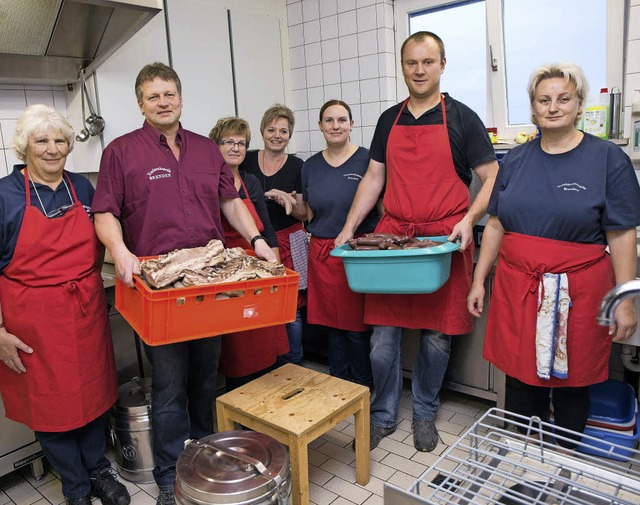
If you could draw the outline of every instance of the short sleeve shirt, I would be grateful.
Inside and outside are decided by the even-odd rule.
[[[485,163],[496,160],[495,151],[489,137],[484,124],[475,112],[467,106],[444,93],[447,121],[447,128],[453,161],[457,174],[467,187],[472,183],[472,170]],[[372,160],[386,164],[387,144],[392,127],[402,107],[403,101],[384,111],[378,121],[373,137],[369,154]],[[398,119],[398,124],[405,126],[419,126],[439,124],[443,124],[443,120],[441,104],[439,102],[435,107],[427,111],[419,118],[415,118],[406,106]]]
[[[26,165],[15,165],[12,173],[0,180],[0,272],[10,263],[14,253],[26,206],[26,197],[23,173],[20,172]],[[42,207],[46,209],[47,213],[65,207],[72,202],[66,186],[61,182],[55,191],[46,185],[35,183],[36,190],[30,180],[31,206],[36,207],[46,215]],[[78,198],[91,219],[92,217],[90,210],[94,193],[94,189],[90,181],[83,175],[65,171],[64,174],[69,178]]]
[[[570,151],[558,154],[549,154],[542,150],[539,138],[511,150],[503,157],[488,208],[488,213],[497,216],[506,231],[564,241],[594,244],[607,244],[605,231],[629,229],[640,225],[640,188],[630,159],[619,147],[610,142],[585,134],[579,145]]]
[[[208,138],[186,130],[180,126],[177,137],[180,147],[180,159],[176,160],[163,134],[145,122],[143,127],[113,140],[103,152],[92,212],[109,212],[121,221],[124,243],[132,253],[138,256],[159,255],[175,249],[203,246],[212,239],[223,240],[224,235],[220,215],[220,200],[239,197],[233,183],[233,177],[217,145]]]

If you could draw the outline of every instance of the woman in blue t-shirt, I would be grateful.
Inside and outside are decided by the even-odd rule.
[[[540,137],[512,150],[504,157],[488,207],[490,217],[484,232],[481,250],[468,300],[468,309],[478,318],[483,311],[484,282],[498,256],[484,345],[484,357],[507,374],[506,409],[527,416],[549,417],[551,391],[556,425],[578,432],[583,432],[589,413],[589,385],[607,380],[611,342],[624,341],[636,330],[636,317],[632,300],[622,301],[615,313],[615,323],[608,329],[597,325],[596,318],[599,302],[613,285],[636,278],[636,226],[640,224],[640,188],[630,159],[618,146],[578,130],[576,126],[583,109],[588,86],[582,70],[569,62],[538,68],[531,76],[528,88],[533,120],[541,132]],[[568,448],[576,447],[571,436],[557,442]]]
[[[302,170],[303,200],[307,203],[309,211],[307,231],[312,234],[309,248],[307,322],[328,327],[329,361],[331,375],[369,386],[373,385],[369,357],[369,327],[363,323],[364,296],[349,289],[341,259],[328,256],[334,245],[334,240],[343,227],[358,186],[367,169],[369,158],[367,149],[357,146],[350,142],[350,133],[354,124],[351,110],[347,104],[340,100],[330,100],[321,107],[319,117],[319,126],[325,138],[327,147],[304,162]],[[356,233],[361,234],[373,231],[378,221],[377,211],[372,211],[361,224]]]

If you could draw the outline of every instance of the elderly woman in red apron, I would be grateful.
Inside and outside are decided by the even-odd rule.
[[[227,392],[267,372],[276,362],[277,357],[288,352],[289,348],[285,324],[239,332],[222,336],[221,352],[219,370],[225,375]],[[240,196],[252,215],[261,234],[260,239],[265,240],[272,248],[278,259],[280,259],[276,234],[269,218],[264,194],[260,183],[255,176],[239,170],[239,165],[244,160],[251,137],[249,125],[245,120],[233,117],[219,119],[208,136],[217,143],[226,162],[233,173],[235,186]],[[247,249],[252,248],[254,244],[248,243],[223,217],[222,221],[224,232],[226,247],[241,247]]]
[[[640,223],[640,189],[630,159],[618,146],[576,129],[589,90],[582,69],[573,64],[563,63],[538,68],[531,76],[528,89],[533,120],[542,136],[512,150],[504,157],[488,208],[490,218],[484,231],[481,250],[468,300],[468,310],[478,318],[483,311],[484,283],[497,257],[498,262],[489,310],[483,356],[507,374],[506,409],[528,416],[549,417],[551,395],[556,425],[579,432],[584,430],[589,411],[589,385],[607,380],[611,341],[620,342],[632,335],[636,327],[636,314],[631,300],[623,301],[615,312],[615,324],[609,328],[598,326],[596,319],[599,302],[612,285],[636,278],[636,228]],[[576,447],[571,439],[558,439],[559,444],[569,448]]]
[[[25,164],[15,166],[12,173],[0,180],[0,303],[1,312],[0,335],[0,389],[7,417],[34,430],[48,461],[61,477],[63,493],[69,505],[90,505],[92,495],[100,498],[105,505],[129,505],[130,498],[126,488],[118,481],[104,453],[106,448],[106,413],[117,398],[116,370],[104,291],[99,268],[102,249],[96,235],[89,210],[94,192],[90,182],[84,177],[64,170],[67,156],[73,147],[74,135],[72,128],[60,113],[44,105],[33,105],[24,112],[17,123],[13,146],[18,156]]]
[[[370,350],[370,327],[364,323],[364,294],[354,292],[349,288],[342,260],[329,255],[334,246],[334,241],[344,224],[358,187],[368,167],[369,153],[366,148],[359,147],[350,142],[350,134],[354,124],[350,107],[342,100],[330,100],[321,107],[318,124],[327,144],[325,149],[306,160],[302,169],[303,197],[309,208],[309,223],[307,228],[311,235],[309,247],[309,278],[307,308],[307,322],[324,326],[327,330],[330,374],[334,376],[371,387],[373,383],[369,354]],[[355,231],[357,235],[372,232],[378,223],[378,214],[374,208]]]

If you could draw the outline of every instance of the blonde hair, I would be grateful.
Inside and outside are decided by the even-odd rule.
[[[294,128],[295,120],[293,111],[285,105],[280,103],[276,103],[265,111],[260,124],[260,131],[262,135],[266,127],[274,121],[280,118],[288,119],[289,127],[289,136],[292,136]]]
[[[73,149],[75,138],[75,134],[73,129],[67,120],[63,115],[53,108],[42,104],[36,104],[28,107],[22,114],[18,120],[16,126],[15,134],[12,141],[12,146],[17,156],[21,161],[26,162],[26,154],[29,138],[51,128],[59,130],[63,135],[67,141],[69,153]]]
[[[251,138],[251,135],[249,123],[244,119],[233,117],[225,117],[218,120],[210,132],[208,136],[218,144],[220,143],[225,136],[234,135],[243,135],[246,139],[247,147],[248,149]]]

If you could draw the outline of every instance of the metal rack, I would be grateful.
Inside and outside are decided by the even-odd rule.
[[[624,461],[616,461],[560,448],[554,441],[576,438],[600,440],[557,427],[542,421],[494,408],[490,410],[481,418],[425,472],[406,491],[390,484],[385,484],[384,505],[458,504],[496,504],[519,505],[541,504],[576,505],[638,505],[640,501],[640,450],[613,445],[609,452],[618,456],[630,456]],[[515,427],[526,433],[521,434]]]

